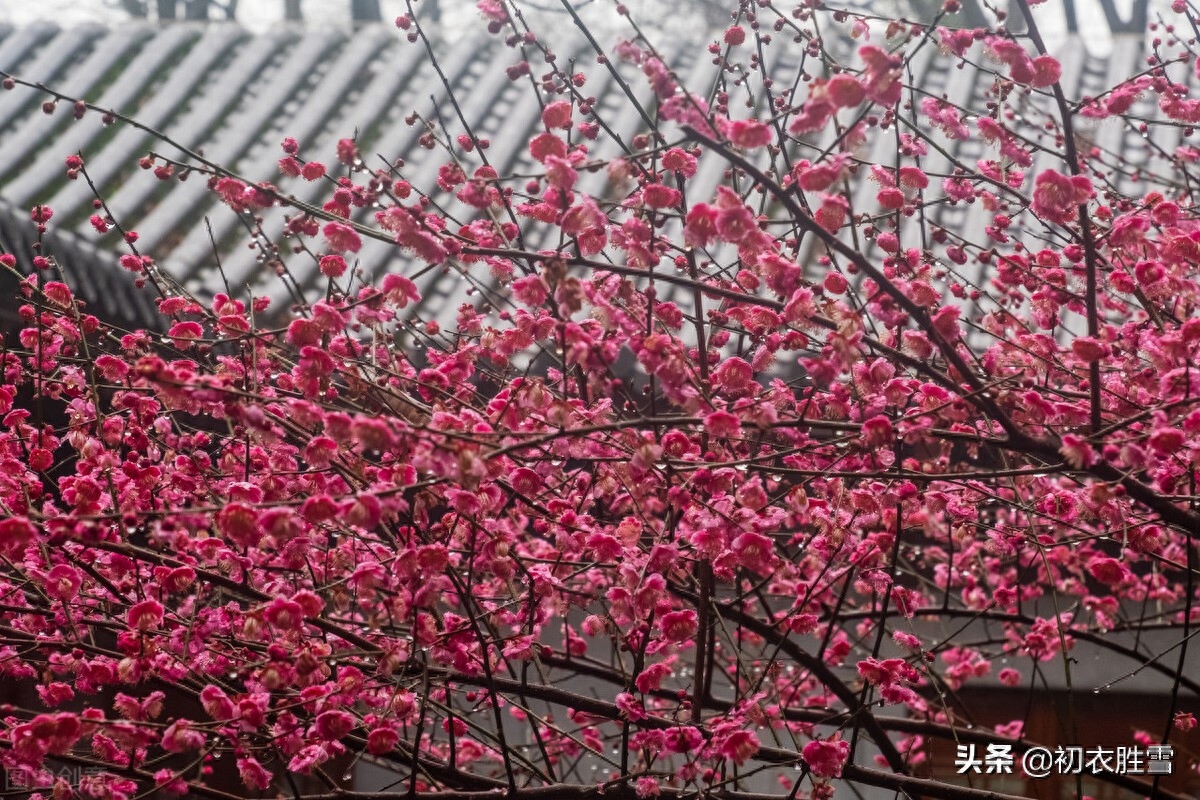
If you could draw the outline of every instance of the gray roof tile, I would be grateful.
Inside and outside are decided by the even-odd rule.
[[[359,132],[364,157],[371,167],[403,157],[403,176],[422,188],[432,188],[444,153],[416,146],[424,128],[405,124],[404,117],[415,109],[427,119],[444,119],[454,134],[462,130],[442,82],[419,45],[406,42],[390,27],[366,28],[348,37],[344,31],[283,28],[255,37],[234,26],[131,26],[110,31],[92,25],[62,30],[41,23],[16,32],[0,25],[0,68],[123,111],[253,180],[270,180],[305,202],[321,202],[329,184],[285,178],[278,173],[279,141],[286,134],[300,139],[303,156],[333,163],[335,141]],[[121,126],[103,127],[94,113],[80,122],[68,122],[69,109],[47,117],[36,110],[43,98],[29,89],[0,93],[0,242],[16,250],[33,235],[27,206],[49,200],[57,213],[48,247],[67,265],[88,299],[139,325],[154,320],[149,295],[131,301],[130,276],[115,265],[118,237],[99,237],[87,224],[92,202],[85,186],[64,181],[62,158],[81,150],[117,219],[140,234],[139,248],[155,256],[165,273],[204,295],[249,284],[286,305],[288,292],[278,279],[263,274],[258,253],[245,247],[244,221],[216,203],[201,180],[162,182],[133,163],[150,148],[168,157],[181,155],[142,132]],[[535,169],[524,144],[539,125],[540,105],[527,84],[510,84],[504,71],[517,55],[481,31],[451,42],[435,38],[441,66],[469,126],[493,142],[487,157],[501,174],[520,174]],[[574,57],[610,126],[626,142],[643,126],[641,118],[575,30],[565,24],[555,45],[560,65]],[[1077,38],[1062,50],[1067,95],[1093,94],[1132,71],[1144,54],[1144,36],[1122,34],[1107,58],[1089,56]],[[974,106],[991,81],[971,66],[956,70],[953,60],[916,58],[911,66],[916,85],[927,93]],[[711,85],[716,70],[705,47],[720,31],[693,40],[669,36],[664,54],[693,91]],[[434,270],[425,275],[422,316],[451,316],[460,303],[478,301],[478,287]],[[979,236],[990,219],[979,204],[965,208],[936,204],[926,210],[933,222]],[[1138,147],[1140,134],[1112,121],[1094,131],[1098,142],[1138,165],[1147,147]],[[359,255],[359,266],[371,276],[388,269],[412,269],[403,251],[369,239]],[[726,165],[712,156],[703,158],[690,193],[696,201],[715,190]],[[794,49],[783,42],[769,50],[768,70],[777,81],[794,76],[799,61]],[[960,163],[991,156],[980,141],[938,139]],[[278,241],[289,209],[270,209],[261,215],[266,235]],[[318,285],[322,278],[306,259],[292,259],[288,266],[302,285]],[[650,106],[653,97],[634,67],[618,66],[641,103]],[[874,207],[874,185],[864,179],[853,195],[856,211]],[[580,189],[602,192],[608,176],[602,171],[581,175]],[[450,195],[433,197],[460,220],[473,213]],[[1178,130],[1164,127],[1151,140],[1170,151],[1177,143]],[[886,164],[895,144],[880,139],[867,157]],[[621,154],[617,143],[604,139],[593,147],[594,157],[610,158]],[[952,170],[950,159],[934,153],[923,164],[934,174]],[[553,246],[543,233],[524,225],[532,247]],[[210,216],[217,254],[200,219]],[[849,51],[849,42],[832,41],[832,50]],[[1047,156],[1035,166],[1055,166]],[[358,216],[370,223],[370,209]]]

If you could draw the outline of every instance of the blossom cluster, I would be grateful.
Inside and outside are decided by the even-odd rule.
[[[1156,154],[1162,173],[1129,194],[1110,153],[1076,146],[1076,117],[1119,118],[1145,93],[1171,124],[1191,125],[1190,49],[1167,29],[1151,70],[1072,107],[1061,97],[1061,64],[997,18],[976,30],[935,22],[882,22],[845,10],[746,3],[712,49],[721,78],[708,95],[688,88],[646,37],[619,43],[591,75],[566,71],[513,5],[483,0],[479,10],[520,60],[507,72],[542,101],[541,128],[526,143],[528,173],[500,175],[476,133],[409,117],[445,159],[432,186],[414,185],[399,165],[373,170],[349,138],[327,164],[285,139],[280,174],[329,188],[320,206],[205,164],[213,193],[245,220],[276,204],[289,209],[288,245],[323,276],[322,291],[284,310],[257,296],[192,297],[170,282],[128,231],[121,266],[158,289],[164,334],[122,331],[91,315],[46,254],[3,254],[0,265],[19,278],[19,327],[0,363],[0,681],[27,695],[0,711],[0,767],[38,777],[64,758],[102,771],[52,786],[54,798],[203,794],[227,778],[240,793],[338,791],[363,758],[395,773],[395,797],[485,791],[560,797],[720,795],[768,783],[788,797],[828,798],[843,781],[921,794],[934,739],[952,740],[975,724],[957,691],[975,685],[1031,688],[1090,649],[1153,672],[1176,701],[1198,690],[1183,661],[1154,660],[1111,635],[1148,629],[1184,644],[1200,618],[1195,581],[1196,479],[1200,458],[1200,221],[1192,194],[1196,148]],[[908,71],[917,57],[974,63],[987,80],[979,107],[922,94]],[[449,318],[428,317],[419,276],[439,270],[491,284],[493,302],[461,305]],[[620,81],[648,127],[626,141],[586,91],[598,80]],[[784,88],[763,77],[761,48],[803,47],[825,70]],[[410,255],[409,274],[364,275],[354,257],[374,237]],[[935,154],[970,136],[983,142],[984,157],[931,171]],[[986,212],[979,235],[932,222],[935,208]],[[1017,716],[971,742],[1021,742]],[[766,99],[749,118],[734,107],[745,91]],[[864,159],[879,138],[896,143],[886,162]],[[1172,706],[1177,736],[1196,725],[1190,711]],[[942,797],[976,798],[980,790],[936,784]],[[54,209],[36,206],[30,222],[44,234]],[[420,14],[396,22],[419,46]],[[603,192],[580,188],[596,170],[608,176]],[[834,58],[833,36],[851,42],[851,58]],[[97,197],[96,230],[116,226]],[[87,176],[86,156],[73,155],[69,177]]]

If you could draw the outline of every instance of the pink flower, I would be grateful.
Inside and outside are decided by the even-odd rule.
[[[1030,82],[1032,86],[1042,88],[1051,86],[1061,78],[1062,72],[1061,64],[1052,56],[1045,54],[1034,58],[1032,62],[1034,74]]]
[[[315,161],[311,161],[304,164],[301,170],[301,174],[305,180],[310,181],[318,180],[326,174],[326,168],[323,163]]]
[[[269,603],[263,614],[265,620],[274,627],[286,630],[299,629],[303,622],[304,614],[300,605],[293,601],[277,597]]]
[[[832,159],[812,165],[807,159],[802,159],[793,167],[792,176],[800,188],[806,191],[825,191],[839,179],[845,167],[844,159]]]
[[[214,189],[224,202],[232,208],[239,211],[245,208],[246,185],[232,177],[224,177],[217,180],[214,185]]]
[[[997,734],[1007,739],[1019,740],[1024,736],[1024,720],[1014,720],[1007,723],[997,724],[994,729]]]
[[[848,204],[846,200],[839,195],[824,195],[822,203],[814,213],[814,219],[819,226],[830,233],[837,233],[845,222],[847,216]]]
[[[353,166],[358,157],[358,150],[357,145],[353,139],[343,138],[337,142],[336,151],[339,162],[347,166]]]
[[[175,753],[181,753],[198,750],[204,746],[206,739],[205,735],[200,731],[193,729],[191,721],[184,719],[180,719],[172,723],[163,734],[160,745],[168,752]]]
[[[201,691],[200,698],[201,703],[207,713],[215,720],[224,721],[233,719],[236,713],[236,707],[230,699],[222,689],[213,685],[208,685]]]
[[[884,699],[890,702],[907,702],[912,696],[908,690],[898,684],[914,683],[920,675],[904,658],[893,658],[881,660],[869,658],[858,663],[857,668],[860,674],[869,684],[882,687]]]
[[[367,751],[374,755],[382,755],[391,752],[395,747],[399,740],[399,735],[397,731],[390,727],[381,727],[373,730],[368,734],[367,741]]]
[[[675,642],[683,642],[694,636],[697,628],[697,613],[690,609],[668,612],[659,619],[659,627],[665,639]]]
[[[492,22],[502,24],[508,21],[508,14],[507,10],[503,4],[497,0],[478,0],[477,5],[477,9],[481,14]]]
[[[307,498],[301,505],[301,513],[306,520],[315,523],[323,522],[335,516],[339,510],[337,504],[329,497],[324,495]]]
[[[169,330],[167,335],[173,340],[176,347],[184,348],[191,346],[193,341],[200,338],[203,334],[203,329],[199,322],[191,321],[184,321],[174,324]]]
[[[69,288],[66,284],[56,281],[49,281],[43,287],[43,293],[47,300],[61,307],[66,308],[72,306],[72,296]]]
[[[759,748],[759,740],[753,732],[744,730],[738,730],[730,734],[721,741],[718,747],[718,751],[721,756],[739,765],[743,764],[757,753]]]
[[[644,694],[659,689],[663,680],[673,672],[669,663],[657,662],[644,669],[635,679],[635,685],[639,692]]]
[[[676,189],[659,184],[649,184],[642,189],[642,199],[645,205],[652,208],[671,208],[679,205],[682,201],[682,194]]]
[[[129,627],[141,631],[145,631],[157,627],[164,621],[164,609],[161,603],[154,600],[144,600],[132,606],[127,613],[127,622]]]
[[[53,682],[48,685],[41,685],[37,686],[37,692],[43,704],[47,707],[55,707],[73,699],[75,695],[74,690],[67,684],[60,682]]]
[[[899,102],[903,86],[901,79],[903,59],[875,45],[863,45],[859,50],[859,56],[866,65],[864,90],[868,98],[881,105],[890,106]]]
[[[318,715],[313,727],[314,734],[319,738],[329,741],[340,739],[350,733],[357,725],[355,717],[346,711],[338,710],[325,711]]]
[[[1089,572],[1097,581],[1112,586],[1119,585],[1132,576],[1128,569],[1120,562],[1113,558],[1093,558],[1088,567]]]
[[[82,735],[83,729],[79,716],[69,712],[52,714],[37,714],[29,723],[13,726],[8,738],[12,745],[12,751],[18,755],[24,754],[32,763],[39,764],[46,753],[58,755],[66,753]]]
[[[1098,361],[1108,355],[1109,349],[1106,345],[1093,337],[1085,336],[1076,337],[1072,342],[1072,350],[1076,356],[1086,363],[1092,363]]]
[[[253,508],[241,503],[229,503],[215,517],[215,525],[218,532],[234,544],[244,547],[253,547],[259,543],[262,533],[258,520],[258,514]]]
[[[852,108],[861,104],[866,97],[866,88],[854,77],[845,73],[841,73],[830,78],[825,88],[827,96],[837,106],[843,108]]]
[[[615,696],[614,703],[623,717],[633,722],[637,722],[646,718],[646,713],[643,704],[631,694],[623,691]]]
[[[957,109],[951,105],[933,97],[926,97],[921,102],[921,111],[928,118],[929,122],[941,129],[946,136],[951,139],[966,139],[970,137],[970,132],[968,127],[963,121]]]
[[[1185,733],[1190,731],[1196,727],[1197,721],[1193,713],[1180,711],[1175,714],[1173,720],[1173,724],[1176,729]]]
[[[748,235],[757,230],[757,225],[753,214],[747,207],[740,205],[723,207],[717,213],[715,225],[718,236],[725,241],[736,244],[741,243]]]
[[[1161,457],[1168,457],[1176,455],[1183,447],[1186,441],[1186,437],[1183,431],[1177,428],[1163,427],[1152,432],[1149,439],[1150,448],[1155,454]]]
[[[1095,452],[1085,439],[1075,434],[1064,434],[1061,441],[1060,452],[1070,465],[1076,469],[1083,469],[1089,467],[1095,462],[1096,456]]]
[[[548,156],[543,160],[546,167],[546,180],[552,186],[563,191],[570,191],[573,187],[578,178],[578,173],[567,159],[556,156]]]
[[[661,792],[661,788],[659,779],[649,776],[645,776],[635,780],[635,794],[641,798],[646,798],[657,797]]]
[[[929,184],[929,177],[921,168],[910,166],[905,166],[900,168],[899,173],[899,181],[902,186],[910,188],[921,189],[926,188]]]
[[[347,263],[341,255],[331,254],[320,257],[319,266],[321,273],[331,278],[337,278],[342,276],[347,270]]]
[[[698,750],[704,742],[703,734],[698,728],[690,726],[682,726],[668,729],[665,733],[665,747],[668,752],[675,753],[689,753]]]
[[[830,271],[826,276],[822,284],[825,291],[832,295],[839,295],[845,292],[849,287],[849,283],[844,276],[839,273]]]
[[[362,246],[362,241],[358,233],[348,224],[337,222],[330,222],[325,225],[323,232],[332,250],[343,252],[358,252]]]
[[[187,782],[181,777],[171,770],[163,768],[154,773],[155,784],[158,789],[168,796],[183,796],[189,793],[189,788]],[[114,792],[113,797],[118,796]]]
[[[840,739],[840,734],[835,734],[835,738],[824,740],[815,740],[808,743],[803,749],[801,754],[804,761],[808,766],[811,774],[819,778],[833,778],[840,777],[849,754],[849,743]]]
[[[531,495],[537,492],[543,486],[543,481],[536,471],[525,467],[520,467],[513,471],[509,477],[509,481],[514,490],[525,495]]]
[[[744,43],[746,36],[744,28],[739,25],[735,25],[728,28],[723,35],[723,39],[726,44],[732,47],[738,46]]]
[[[717,233],[716,224],[717,210],[708,204],[698,203],[690,208],[685,221],[684,232],[684,241],[689,245],[699,247],[706,247],[715,238]]]
[[[1035,75],[1033,63],[1021,44],[1015,41],[998,36],[994,36],[987,39],[988,48],[996,58],[1008,65],[1011,77],[1018,83],[1026,84],[1031,82]]]
[[[542,121],[547,129],[565,129],[570,127],[572,119],[572,104],[566,100],[560,100],[548,104],[542,111]]]
[[[82,576],[78,570],[66,564],[58,564],[47,573],[45,588],[47,595],[64,602],[75,598],[79,591],[82,581]]]
[[[404,276],[393,273],[390,273],[384,276],[380,286],[382,292],[399,308],[405,308],[409,302],[417,302],[420,298],[420,294],[412,280]]]
[[[355,419],[351,426],[351,434],[364,451],[382,452],[391,449],[395,443],[395,439],[388,421],[384,418],[360,417]]]
[[[719,438],[729,438],[737,435],[740,431],[740,421],[735,415],[724,411],[716,411],[707,415],[704,419],[704,426],[710,435]]]
[[[309,774],[312,769],[321,765],[328,761],[331,755],[329,748],[321,744],[311,744],[300,749],[288,762],[287,769],[292,772],[303,774]]]
[[[753,383],[753,370],[750,364],[743,359],[735,356],[724,360],[710,375],[710,379],[714,387],[727,392],[740,393]]]
[[[582,197],[580,201],[563,213],[561,221],[562,230],[569,235],[576,237],[582,255],[593,255],[602,251],[607,241],[607,219],[594,200],[589,197]]]
[[[1163,280],[1166,276],[1166,270],[1162,263],[1151,261],[1139,261],[1134,268],[1134,273],[1139,283],[1148,287],[1153,286]],[[1131,287],[1128,291],[1132,291]]]
[[[691,177],[696,173],[697,163],[695,156],[680,147],[669,148],[663,155],[662,162],[663,169],[672,172],[677,172],[686,177]]]
[[[837,107],[828,98],[815,95],[811,95],[803,105],[799,113],[794,116],[788,127],[789,132],[796,135],[817,131],[826,126],[837,111]]]
[[[564,158],[567,154],[567,145],[562,139],[552,133],[546,132],[533,137],[528,144],[531,155],[538,161],[544,163],[547,158],[552,156],[560,158]]]
[[[1036,177],[1031,208],[1042,219],[1060,224],[1069,224],[1077,218],[1078,207],[1088,201],[1094,194],[1093,184],[1086,176],[1068,176],[1053,170],[1045,170]]]
[[[774,131],[766,124],[756,120],[730,120],[722,123],[722,133],[734,144],[741,148],[752,149],[766,146],[774,139]]]
[[[939,45],[942,50],[948,53],[952,53],[960,58],[965,56],[968,49],[975,41],[974,31],[969,29],[950,29],[941,27],[937,29],[939,40]]]
[[[731,543],[730,548],[740,565],[761,575],[768,575],[775,564],[774,542],[769,537],[757,532],[750,531],[739,534]]]
[[[1006,667],[999,672],[997,676],[998,680],[1005,686],[1014,687],[1020,684],[1021,680],[1021,675],[1019,671],[1012,668]]]
[[[880,190],[877,196],[877,201],[882,208],[888,210],[896,210],[902,208],[905,202],[905,195],[899,188],[889,187]],[[881,248],[889,252],[893,252],[897,249],[898,241],[894,233],[890,232],[878,235],[877,242]],[[885,236],[890,237],[889,241],[891,247],[885,246],[884,241]]]

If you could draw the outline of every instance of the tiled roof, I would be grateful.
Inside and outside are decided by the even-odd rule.
[[[418,44],[409,43],[391,26],[367,26],[356,31],[283,29],[254,36],[233,25],[128,25],[110,30],[96,26],[61,29],[50,23],[16,29],[0,25],[0,68],[129,115],[254,181],[269,180],[306,201],[321,202],[323,185],[281,177],[277,166],[283,136],[297,137],[305,155],[331,161],[337,139],[356,134],[370,166],[381,164],[373,155],[405,159],[404,177],[419,187],[434,187],[443,154],[416,146],[422,129],[403,122],[413,109],[459,128],[441,79]],[[130,290],[130,275],[114,265],[119,243],[115,233],[101,238],[89,225],[92,197],[84,183],[64,180],[63,158],[79,150],[118,221],[140,234],[139,247],[185,287],[203,294],[251,285],[286,306],[289,297],[280,281],[262,270],[255,250],[248,249],[245,221],[217,204],[202,180],[161,182],[135,164],[151,148],[172,157],[172,149],[133,127],[102,125],[98,113],[73,122],[69,107],[47,116],[37,109],[45,98],[32,90],[0,91],[0,243],[22,254],[35,234],[27,212],[32,204],[47,203],[56,211],[49,247],[87,300],[108,317],[144,325],[155,321],[150,293]],[[533,171],[524,143],[539,126],[540,107],[527,84],[509,82],[504,69],[516,60],[513,52],[482,31],[437,44],[443,71],[470,126],[493,143],[487,155],[501,175]],[[1144,35],[1123,35],[1105,57],[1090,56],[1080,40],[1070,36],[1062,52],[1067,96],[1093,94],[1132,73],[1144,54]],[[555,52],[593,74],[587,89],[616,132],[628,140],[643,123],[606,71],[598,69],[588,46],[563,17]],[[913,61],[913,82],[925,91],[971,105],[991,83],[991,77],[974,68],[956,69],[951,59],[922,57]],[[664,37],[666,57],[687,87],[701,91],[711,85],[716,70],[704,47],[719,34]],[[426,275],[422,313],[431,317],[477,299],[482,288],[454,274]],[[981,239],[990,215],[979,206],[931,206],[933,221]],[[1138,134],[1112,121],[1091,132],[1097,144],[1135,161],[1146,156]],[[411,269],[404,254],[383,242],[367,241],[359,260],[366,273]],[[705,158],[689,192],[697,199],[712,193],[726,166],[715,157]],[[794,76],[799,64],[798,48],[772,47],[769,68],[774,76]],[[984,155],[982,142],[970,139],[943,142],[954,159],[969,164]],[[302,285],[315,284],[319,276],[310,260],[292,259],[288,265]],[[266,234],[279,238],[286,210],[270,209],[263,215]],[[880,138],[867,159],[885,163],[894,156],[894,142]],[[1168,152],[1176,146],[1177,128],[1161,128],[1152,134]],[[598,192],[607,178],[603,172],[582,175],[580,188]],[[924,164],[929,172],[946,171],[952,162],[935,152]],[[873,203],[874,186],[864,179],[856,189],[865,208]],[[647,83],[629,71],[630,85],[649,103]],[[600,158],[617,155],[614,144],[601,142],[593,153]],[[443,198],[452,213],[468,211],[451,198]],[[199,221],[208,214],[212,231]]]

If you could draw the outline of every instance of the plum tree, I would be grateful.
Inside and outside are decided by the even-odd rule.
[[[89,314],[46,252],[0,256],[19,281],[21,329],[0,357],[0,676],[27,692],[2,712],[0,759],[6,774],[57,798],[144,795],[350,797],[365,763],[387,777],[377,795],[398,798],[823,798],[856,792],[972,800],[1040,792],[1031,754],[1092,744],[1077,682],[1084,661],[1102,664],[1107,696],[1133,681],[1159,693],[1146,730],[1128,730],[1122,759],[1060,767],[1055,797],[1106,791],[1183,798],[1195,785],[1194,753],[1197,493],[1200,446],[1200,233],[1196,205],[1196,8],[1179,0],[1152,22],[1150,62],[1089,96],[1069,96],[1064,74],[1079,64],[1048,53],[1035,5],[1022,0],[971,28],[956,24],[957,0],[920,19],[878,18],[862,8],[746,1],[711,45],[715,81],[692,87],[621,6],[629,38],[608,48],[591,35],[595,65],[568,64],[516,3],[480,0],[486,26],[513,50],[507,76],[541,103],[541,123],[519,168],[499,172],[467,117],[407,117],[441,165],[427,185],[407,173],[403,152],[376,162],[347,137],[328,155],[283,140],[280,173],[326,187],[318,203],[246,179],[193,151],[177,161],[146,157],[165,181],[187,168],[249,224],[271,206],[288,211],[285,241],[256,237],[264,259],[294,294],[290,307],[236,288],[207,298],[184,291],[96,196],[95,227],[124,234],[123,268],[157,290],[166,334],[120,330]],[[480,285],[483,297],[440,318],[417,316],[420,275]],[[1043,742],[1026,724],[1053,686],[1063,687],[1061,739]],[[408,270],[367,275],[354,256],[373,240],[409,253]],[[923,70],[967,68],[984,77],[973,92],[923,90]],[[1132,132],[1140,152],[1113,151],[1088,139],[1103,124]],[[395,24],[436,59],[417,13]],[[64,154],[69,177],[88,181],[87,154]],[[600,105],[590,89],[611,82],[622,102]],[[306,295],[294,271],[302,263],[322,276]],[[1000,717],[983,707],[999,687],[1011,690]],[[47,232],[54,209],[37,205],[29,223]],[[783,56],[796,57],[790,81],[771,71]]]

